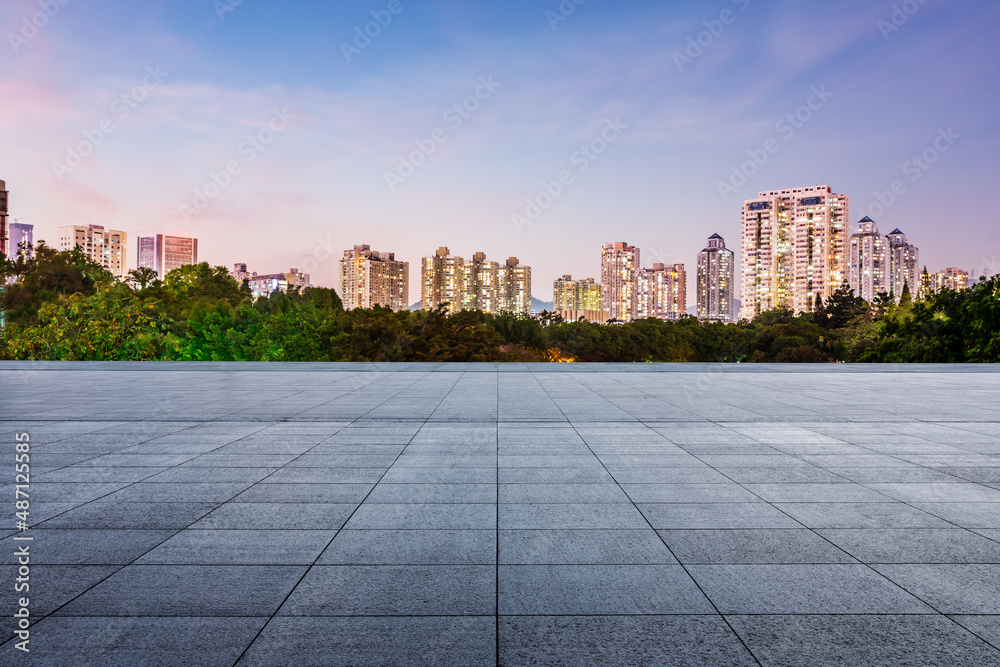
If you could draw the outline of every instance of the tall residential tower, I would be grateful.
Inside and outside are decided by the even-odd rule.
[[[602,308],[610,319],[626,322],[636,318],[638,311],[637,276],[641,266],[639,249],[623,242],[603,244],[601,258]]]
[[[855,294],[871,304],[880,293],[888,293],[890,288],[889,242],[887,238],[881,235],[875,222],[867,216],[858,223],[859,229],[850,239],[849,284]]]
[[[85,255],[112,273],[115,278],[122,279],[126,273],[126,247],[127,235],[124,231],[112,230],[105,230],[104,226],[96,225],[85,226],[65,226],[59,228],[59,249],[65,251],[71,250],[74,246],[79,246]]]
[[[744,201],[742,213],[742,301],[741,318],[752,319],[762,312],[777,308],[787,308],[799,313],[813,311],[817,297],[827,299],[847,277],[847,241],[849,213],[849,197],[834,193],[828,185],[760,192],[758,198]]]
[[[912,298],[916,299],[920,295],[921,287],[919,257],[919,248],[910,244],[905,234],[897,228],[888,235],[889,249],[889,285],[897,301],[902,297],[905,287],[908,287]]]
[[[370,309],[377,307],[386,307],[395,311],[406,310],[409,305],[409,263],[395,260],[395,253],[372,251],[369,245],[357,245],[351,250],[344,251],[341,261],[341,296],[345,310]]]
[[[700,320],[730,323],[735,321],[735,301],[734,297],[735,279],[735,254],[726,247],[725,240],[717,233],[709,238],[706,246],[698,255],[697,280],[697,315]]]

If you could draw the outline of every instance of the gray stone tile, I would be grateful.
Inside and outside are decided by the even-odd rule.
[[[629,564],[676,564],[676,560],[660,538],[650,529],[641,530],[500,530],[500,562],[505,565],[594,564],[622,565]]]
[[[307,530],[202,530],[184,530],[142,556],[136,563],[142,565],[172,564],[279,565],[311,565],[335,536],[337,531]]]
[[[592,504],[500,504],[499,509],[499,528],[506,529],[644,529],[650,527],[643,516],[632,504]]]
[[[746,488],[766,501],[774,503],[833,503],[866,502],[872,503],[883,502],[888,502],[891,498],[858,484],[845,483],[841,484],[746,484]]]
[[[833,528],[944,528],[951,527],[948,523],[928,513],[899,502],[859,503],[778,503],[774,506],[786,513],[807,527],[812,529]]]
[[[765,529],[802,528],[801,524],[772,505],[761,502],[752,503],[710,503],[640,504],[639,509],[654,529],[724,529],[728,528]]]
[[[785,564],[808,563],[857,563],[855,559],[810,530],[805,529],[769,530],[663,530],[657,531],[682,564]]]
[[[255,641],[239,664],[250,666],[268,666],[283,663],[304,667],[330,667],[362,665],[394,667],[404,658],[407,665],[449,665],[473,667],[496,664],[495,621],[493,616],[483,617],[346,617],[342,618],[302,617],[298,618],[280,617],[273,619]]]
[[[659,503],[746,503],[759,501],[759,498],[739,485],[732,483],[727,484],[623,484],[622,487],[632,501],[638,504]]]
[[[868,563],[975,563],[1000,564],[1000,544],[987,538],[959,528],[938,529],[891,529],[882,528],[854,530],[819,530],[818,533],[862,561]]]
[[[373,488],[375,484],[258,484],[247,489],[232,499],[234,503],[308,503],[331,504],[360,504]]]
[[[629,497],[615,484],[500,484],[499,489],[500,503],[542,504],[546,503],[575,504],[602,503],[630,503]]]
[[[930,483],[920,484],[871,484],[871,488],[876,490],[885,495],[904,502],[914,503],[983,502],[997,503],[997,507],[1000,508],[1000,490],[992,489],[979,484],[969,483]]]
[[[627,614],[711,614],[712,607],[680,565],[501,565],[499,569],[500,614],[529,615],[604,615]]]
[[[304,566],[252,566],[130,565],[119,571],[57,612],[61,616],[271,616],[308,568]]]
[[[274,472],[266,480],[265,484],[282,484],[286,483],[301,484],[376,484],[386,472],[387,467],[311,468],[299,468],[285,467]]]
[[[40,528],[128,530],[180,530],[191,524],[214,509],[217,505],[213,503],[187,503],[183,502],[145,503],[136,503],[101,501],[96,501],[75,508],[45,522]],[[32,511],[34,514],[36,504],[32,504]]]
[[[499,473],[499,484],[614,484],[615,480],[604,468],[500,468]]]
[[[933,613],[932,609],[863,565],[690,565],[687,569],[722,614],[910,614]]]
[[[444,565],[434,566],[367,566],[363,565],[337,566],[312,567],[278,613],[282,616],[465,616],[494,614],[496,610],[495,566]]]
[[[233,664],[265,624],[268,618],[135,618],[123,617],[107,618],[51,617],[39,623],[30,643],[32,661],[39,664],[105,667],[131,667],[149,663],[153,658],[160,664]]]
[[[913,615],[909,616],[892,615],[836,616],[807,615],[783,616],[756,615],[752,616],[727,616],[727,620],[762,664],[792,667],[803,665],[859,665],[887,667],[902,665],[947,665],[951,664],[1000,665],[1000,653],[979,639],[942,616]]]
[[[31,563],[41,565],[123,565],[129,563],[177,532],[172,530],[98,530],[52,529],[32,531],[33,540],[30,545]],[[23,546],[9,538],[0,541],[4,563],[16,565],[15,548]]]
[[[127,487],[107,496],[107,500],[115,502],[129,502],[138,503],[161,502],[172,503],[186,500],[191,502],[206,503],[221,503],[231,499],[249,487],[251,483],[211,483],[207,482],[175,483],[157,483],[141,482]]]
[[[459,530],[496,528],[497,520],[497,506],[488,504],[375,504],[365,503],[359,507],[344,527],[351,530],[374,529],[420,529]]]
[[[245,467],[235,468],[203,467],[176,467],[147,478],[143,481],[151,483],[242,483],[253,484],[259,482],[273,473],[277,468],[249,468]]]
[[[405,484],[383,483],[376,486],[365,502],[379,504],[497,504],[497,484]]]
[[[1000,614],[1000,569],[993,565],[919,564],[875,565],[876,570],[901,587],[945,614]]]
[[[385,473],[381,481],[387,483],[442,484],[496,484],[497,470],[495,466],[491,468],[445,467],[438,467],[410,468],[394,466]]]
[[[30,611],[36,619],[49,614],[120,569],[119,565],[42,565],[32,564],[27,582],[30,590],[21,592],[26,593],[30,601]],[[5,597],[0,605],[0,612],[7,618],[12,618],[16,611],[15,604],[20,596],[14,594],[18,576],[18,565],[0,565],[0,572],[4,577],[4,581],[10,583],[11,594]],[[3,630],[5,639],[12,634],[12,624],[6,624]]]
[[[952,615],[951,619],[984,640],[990,643],[995,647],[1000,647],[1000,615]]]
[[[231,502],[220,506],[192,525],[190,529],[223,530],[335,530],[341,528],[356,508],[356,504],[284,503],[245,503]]]
[[[355,564],[378,565],[488,565],[496,563],[497,555],[496,530],[425,530],[411,529],[407,530],[345,530],[340,532],[323,554],[317,564],[324,565],[350,565]]]
[[[575,616],[549,617],[529,616],[500,618],[499,637],[501,664],[510,665],[537,664],[554,665],[600,665],[628,667],[634,665],[692,666],[749,666],[758,664],[719,616],[677,616]]]

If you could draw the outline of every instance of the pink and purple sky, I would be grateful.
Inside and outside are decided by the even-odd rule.
[[[318,285],[338,287],[338,260],[342,250],[362,242],[411,262],[410,301],[419,300],[419,259],[444,244],[465,257],[481,250],[499,261],[513,254],[533,267],[534,296],[550,301],[552,280],[559,276],[598,277],[600,243],[623,240],[642,248],[643,262],[687,263],[692,291],[696,254],[717,231],[738,251],[740,202],[762,190],[824,184],[850,196],[852,222],[871,214],[885,234],[898,226],[921,248],[922,260],[933,272],[949,266],[1000,274],[1000,209],[988,206],[1000,175],[1000,7],[994,2],[945,0],[822,2],[811,0],[626,1],[580,0],[526,2],[190,0],[5,0],[0,7],[0,177],[11,191],[11,216],[35,225],[35,238],[55,243],[60,225],[93,223],[129,232],[129,265],[135,266],[135,237],[157,233],[197,236],[202,260],[228,267],[241,260],[260,273],[304,268]],[[780,147],[725,199],[718,186],[771,139]],[[514,225],[533,198],[548,204],[545,186],[564,173],[567,184],[529,225]],[[871,205],[898,180],[906,191],[882,210]],[[413,173],[399,166],[420,144],[434,153],[416,156]],[[912,162],[926,153],[934,164]],[[196,189],[211,196],[196,202]]]

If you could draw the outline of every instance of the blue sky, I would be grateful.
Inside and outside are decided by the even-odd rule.
[[[399,0],[392,15],[389,1],[283,2],[69,0],[30,38],[17,39],[45,0],[7,0],[0,11],[4,42],[0,49],[0,176],[12,191],[12,216],[36,225],[36,238],[55,239],[58,225],[95,223],[128,231],[133,265],[135,236],[160,232],[199,236],[202,259],[225,266],[243,260],[259,273],[306,267],[315,283],[337,286],[339,251],[360,242],[411,261],[411,302],[419,298],[419,259],[443,244],[465,257],[481,250],[496,260],[515,255],[534,267],[534,295],[549,300],[552,280],[565,273],[597,277],[600,243],[623,240],[642,247],[644,262],[684,262],[693,276],[696,254],[715,231],[739,248],[739,203],[762,190],[824,183],[851,197],[851,220],[873,213],[885,233],[898,226],[918,245],[930,270],[953,266],[1000,273],[1000,213],[986,204],[999,174],[1000,8],[995,3],[948,0],[830,3],[814,1],[618,2],[587,0],[557,23],[560,2],[447,2]],[[724,200],[718,187],[770,138],[780,147]],[[571,180],[530,225],[513,224],[546,189],[566,171]],[[373,20],[372,11],[392,20],[347,60],[342,48]],[[897,180],[906,191],[884,210],[871,206]],[[410,174],[398,167],[421,145],[435,147]],[[936,160],[925,169],[906,164],[926,151]],[[90,152],[68,170],[70,148]],[[594,142],[604,152],[587,158],[579,149]],[[778,125],[796,111],[807,121]],[[391,188],[386,173],[408,174]],[[607,135],[609,120],[621,129]]]

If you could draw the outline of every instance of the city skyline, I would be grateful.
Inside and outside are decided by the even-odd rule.
[[[195,6],[131,5],[105,0],[86,6],[67,3],[32,37],[0,49],[0,87],[13,104],[0,111],[0,171],[12,193],[11,216],[35,224],[35,237],[54,245],[58,226],[96,224],[142,236],[158,233],[201,238],[204,260],[225,267],[238,260],[260,267],[299,266],[318,284],[337,285],[341,251],[363,242],[411,259],[409,284],[419,281],[415,259],[436,243],[489,248],[496,257],[516,255],[534,270],[535,285],[547,285],[563,274],[595,276],[599,263],[590,249],[617,236],[644,248],[644,262],[693,265],[699,244],[712,231],[734,241],[740,236],[735,207],[754,193],[795,183],[829,183],[852,198],[852,222],[868,214],[886,230],[901,228],[922,247],[922,264],[996,272],[1000,223],[976,201],[992,184],[997,149],[996,66],[990,45],[1000,10],[951,2],[922,4],[914,14],[894,19],[891,3],[861,1],[844,8],[813,2],[699,4],[630,2],[611,7],[591,0],[564,17],[557,4],[517,2],[457,11],[446,3],[407,4],[367,43],[357,35],[387,3],[291,3],[279,7],[253,3]],[[15,36],[38,9],[35,0],[10,0],[0,14]],[[283,221],[281,243],[254,243],[271,233],[275,220]],[[265,40],[274,46],[265,55],[251,46]],[[823,35],[812,30],[818,12],[824,19]],[[694,281],[688,280],[688,303],[694,303]]]

